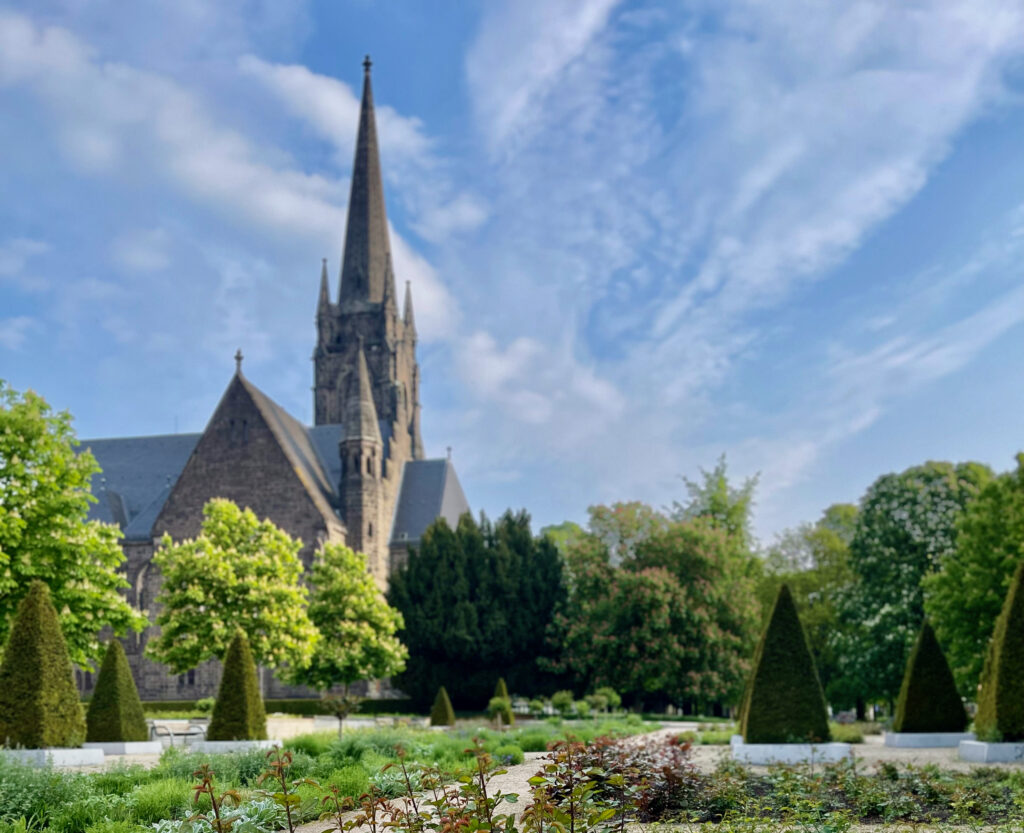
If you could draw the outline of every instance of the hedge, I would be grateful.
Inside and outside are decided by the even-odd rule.
[[[975,726],[979,739],[1010,742],[1024,741],[1024,560],[1017,567],[990,642],[982,675]]]
[[[0,740],[7,745],[29,748],[62,747],[80,747],[86,736],[86,726],[82,708],[74,681],[72,667],[56,610],[52,603],[48,587],[40,581],[33,581],[26,595],[19,605],[13,622],[0,671]]]
[[[826,704],[811,652],[788,586],[782,584],[769,620],[756,651],[743,717],[742,733],[746,743],[824,742],[829,738]]]
[[[908,660],[897,704],[892,730],[899,733],[923,733],[964,732],[968,719],[951,671],[930,624],[925,620]]]
[[[455,714],[450,699],[444,686],[441,686],[438,691],[433,704],[430,715],[430,726],[454,726],[456,722]]]
[[[326,713],[319,698],[264,699],[266,714],[279,713],[300,716],[311,716],[322,715]],[[360,711],[361,715],[386,714],[410,714],[415,713],[412,700],[405,698],[400,699],[366,699],[361,702]],[[164,712],[187,712],[194,711],[197,715],[201,712],[196,708],[197,700],[148,700],[143,702],[144,711],[151,714],[158,714]]]
[[[115,638],[110,641],[102,664],[86,718],[87,726],[86,740],[90,742],[128,742],[149,740],[149,734],[142,706],[126,655],[120,640]]]
[[[248,640],[240,628],[233,637],[224,660],[222,679],[206,735],[209,740],[248,740],[267,739],[265,709],[260,690],[257,672]]]

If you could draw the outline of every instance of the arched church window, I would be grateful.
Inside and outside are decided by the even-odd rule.
[[[367,456],[366,463],[366,473],[372,475],[373,471],[372,458]]]
[[[371,522],[369,523],[368,524],[368,528],[367,537],[372,539],[373,535],[373,523]]]

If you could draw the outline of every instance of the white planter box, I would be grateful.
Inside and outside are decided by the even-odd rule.
[[[884,746],[895,748],[953,748],[958,747],[961,741],[974,741],[976,736],[972,733],[902,733],[886,732],[884,736]]]
[[[738,741],[731,742],[732,757],[739,762],[755,765],[813,763],[831,763],[839,761],[851,755],[851,746],[847,743],[834,742],[818,744],[801,743],[751,744],[743,742],[741,737]]]
[[[269,740],[245,740],[217,741],[199,740],[189,743],[188,747],[194,751],[206,752],[212,754],[249,751],[255,749],[270,749],[281,745],[281,741]]]
[[[1024,760],[1024,742],[1002,743],[993,743],[974,740],[964,740],[959,743],[958,755],[961,760],[971,762],[986,763],[1009,762],[1015,762]]]
[[[41,749],[22,749],[4,750],[3,753],[13,759],[27,765],[42,767],[48,764],[61,767],[101,765],[104,763],[104,752],[100,749],[76,748],[45,748]]]
[[[84,749],[99,749],[106,755],[158,755],[162,753],[164,747],[160,740],[154,741],[126,742],[85,742]]]

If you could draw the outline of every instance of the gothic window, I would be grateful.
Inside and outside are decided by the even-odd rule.
[[[367,457],[366,462],[366,473],[372,475],[373,473],[372,458]]]
[[[373,535],[373,525],[371,521],[368,525],[368,529],[367,536],[368,538],[372,539]]]

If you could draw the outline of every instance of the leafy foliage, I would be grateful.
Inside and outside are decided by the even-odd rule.
[[[430,726],[454,726],[456,722],[455,714],[448,693],[443,685],[438,690],[437,694],[430,712]]]
[[[108,646],[87,713],[87,731],[86,740],[90,742],[118,742],[147,741],[149,736],[143,709],[124,649],[119,639],[112,639]]]
[[[854,578],[836,597],[841,626],[833,643],[845,689],[867,699],[895,700],[902,681],[905,661],[924,615],[923,577],[938,568],[956,547],[956,526],[959,515],[992,477],[989,468],[976,463],[929,462],[897,474],[887,474],[877,479],[863,496],[850,551],[849,565]]]
[[[897,703],[893,726],[894,732],[963,732],[967,724],[967,716],[948,664],[930,624],[926,620],[922,625],[920,633],[908,660],[907,667]]]
[[[119,568],[124,560],[117,527],[87,520],[89,504],[95,501],[89,490],[91,476],[100,470],[88,449],[76,454],[77,441],[68,412],[54,413],[44,399],[29,390],[21,396],[0,380],[0,547],[0,644],[6,642],[15,612],[35,579],[47,584],[53,604],[60,612],[64,637],[72,661],[83,668],[103,655],[99,632],[107,626],[117,635],[146,627],[147,619],[129,605],[120,591],[128,585]]]
[[[207,732],[207,738],[211,740],[253,740],[266,738],[266,713],[260,690],[257,672],[247,635],[240,629],[235,632],[224,661],[223,674]]]
[[[295,681],[323,691],[339,684],[347,695],[349,685],[358,681],[392,676],[403,670],[408,651],[395,635],[403,624],[402,615],[388,605],[368,570],[366,556],[340,544],[327,543],[318,553],[312,567],[311,580],[312,588],[308,612],[310,619],[320,635],[310,665],[296,670]]]
[[[1019,454],[1015,471],[1000,475],[984,486],[976,499],[969,504],[958,520],[955,550],[942,558],[939,571],[925,577],[925,609],[934,626],[938,636],[947,647],[947,656],[961,694],[971,699],[976,695],[987,646],[1009,587],[1015,566],[1024,554],[1024,454]]]
[[[41,581],[33,581],[20,604],[9,635],[0,672],[0,739],[5,745],[32,748],[59,747],[80,747],[85,737],[86,728],[79,697],[72,678],[72,667],[58,617],[46,585]]]
[[[1012,742],[1024,741],[1024,560],[1018,564],[1001,612],[997,620],[987,654],[979,693],[975,727],[979,738]]]
[[[396,677],[396,684],[412,697],[418,708],[427,708],[439,686],[444,685],[459,708],[483,708],[489,700],[495,677],[502,673],[516,691],[531,693],[552,686],[552,680],[539,669],[537,659],[551,653],[545,635],[556,610],[564,603],[565,586],[560,555],[549,537],[532,537],[528,514],[506,512],[494,525],[484,519],[478,524],[466,513],[453,531],[441,518],[430,526],[406,565],[392,576],[388,599],[404,616],[405,629],[399,633],[410,653],[405,672]]]
[[[750,527],[758,476],[747,478],[740,487],[733,487],[728,480],[726,459],[724,453],[710,472],[702,468],[700,482],[683,477],[689,496],[687,503],[673,502],[672,520],[682,521],[705,518],[713,528],[723,530],[745,547],[749,547],[752,539]]]
[[[746,743],[816,742],[829,740],[829,732],[825,702],[810,650],[791,593],[786,585],[782,584],[769,620],[756,651],[743,713],[741,730]]]
[[[302,545],[267,519],[260,521],[250,509],[243,510],[230,501],[216,498],[205,505],[201,533],[196,539],[175,543],[166,535],[152,559],[164,577],[158,598],[160,634],[149,641],[146,654],[180,674],[211,658],[223,658],[238,627],[252,636],[251,651],[259,664],[277,668],[287,665],[297,669],[309,664],[318,634],[306,612],[307,589],[299,584],[302,568],[298,553]]]

